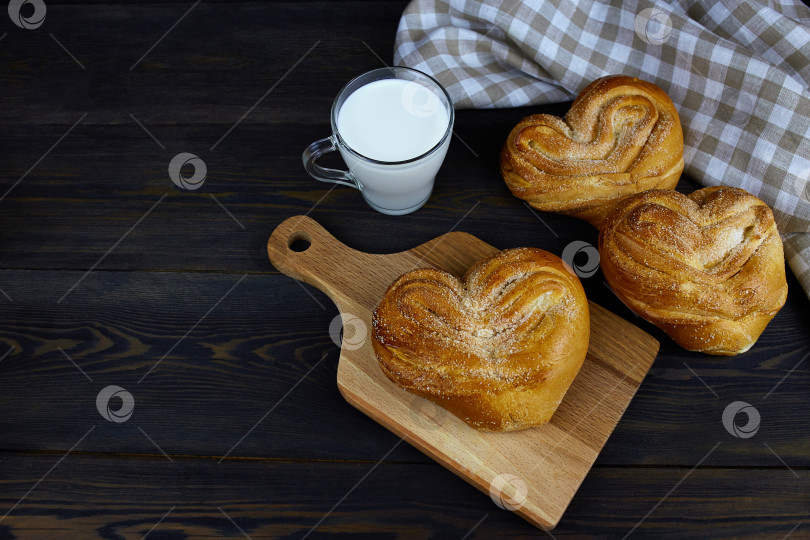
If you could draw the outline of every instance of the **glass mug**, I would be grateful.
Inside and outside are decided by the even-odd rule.
[[[345,185],[358,189],[367,203],[374,209],[384,214],[399,215],[411,213],[425,204],[431,195],[436,175],[447,153],[454,122],[453,102],[445,89],[434,79],[421,71],[404,67],[388,67],[374,70],[361,75],[347,83],[336,97],[331,110],[332,136],[313,142],[302,155],[306,171],[316,180]],[[321,155],[339,150],[349,170],[344,171],[321,167],[315,162]]]

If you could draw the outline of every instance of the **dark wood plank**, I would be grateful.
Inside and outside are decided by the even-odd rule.
[[[534,538],[546,536],[517,516],[494,505],[491,499],[435,464],[351,463],[262,461],[169,460],[80,455],[82,445],[66,458],[0,522],[0,537],[139,538],[154,526],[154,538],[241,537],[236,525],[252,538],[301,538],[317,524],[311,538],[335,537],[368,538],[463,538]],[[597,468],[591,471],[553,536],[621,538],[646,516],[630,536],[634,538],[781,538],[798,525],[794,538],[806,538],[806,520],[810,507],[806,483],[784,471],[771,469],[659,468]],[[59,455],[0,454],[4,474],[0,510],[4,515],[60,459]],[[94,431],[84,440],[88,443],[98,434]]]
[[[94,271],[59,304],[58,300],[83,276],[79,271],[0,271],[0,285],[13,302],[0,297],[0,355],[15,347],[0,363],[0,448],[64,451],[72,444],[72,434],[97,424],[97,434],[85,448],[97,452],[153,454],[158,452],[140,428],[170,455],[222,456],[250,431],[232,454],[236,456],[326,459],[372,459],[383,454],[395,438],[344,402],[335,385],[338,349],[329,336],[329,326],[337,310],[323,294],[280,275],[241,275]],[[729,360],[684,352],[662,337],[662,352],[599,460],[600,464],[690,465],[699,461],[705,445],[725,441],[714,459],[724,465],[781,466],[771,449],[792,467],[809,466],[810,411],[795,405],[804,402],[810,371],[807,363],[796,366],[810,348],[810,338],[804,331],[808,313],[795,297],[764,334],[754,351]],[[754,439],[734,439],[721,425],[722,410],[734,400],[748,401],[761,412],[762,426]],[[115,384],[133,393],[136,410],[129,422],[120,424],[107,423],[96,410],[95,399],[102,387]],[[427,459],[413,450],[398,450],[391,458],[423,462]],[[606,289],[601,282],[585,282],[593,290]],[[60,352],[59,347],[86,373],[87,378]],[[713,390],[706,389],[694,373],[698,374]],[[762,399],[792,370],[767,399]],[[617,312],[625,308],[614,299]]]
[[[3,90],[0,123],[40,124],[45,123],[71,124],[83,113],[89,111],[87,123],[130,123],[129,112],[148,125],[156,123],[232,125],[272,87],[284,79],[243,122],[247,123],[278,123],[318,114],[313,104],[330,102],[345,82],[364,71],[383,66],[378,56],[388,63],[393,62],[393,45],[398,19],[407,2],[360,2],[213,3],[201,1],[179,24],[175,24],[194,3],[135,5],[124,3],[104,5],[63,5],[49,2],[46,21],[38,30],[21,30],[6,16],[0,18],[0,35],[7,33],[0,51],[0,80]],[[314,46],[313,50],[287,75],[287,71]],[[173,26],[171,32],[157,44],[162,35]]]

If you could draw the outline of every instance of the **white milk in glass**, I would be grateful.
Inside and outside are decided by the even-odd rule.
[[[372,82],[359,88],[346,98],[337,114],[337,129],[344,143],[360,155],[382,163],[363,160],[340,147],[341,154],[352,173],[363,185],[363,194],[368,203],[380,210],[407,209],[395,213],[406,213],[423,204],[430,196],[435,176],[446,154],[450,138],[443,139],[448,129],[450,115],[443,101],[432,91],[419,83],[402,79],[385,79]],[[425,157],[411,162],[392,165],[391,163],[412,160],[430,151],[441,142],[441,146]]]

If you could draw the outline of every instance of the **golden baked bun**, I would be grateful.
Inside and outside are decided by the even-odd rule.
[[[735,355],[749,349],[785,302],[787,287],[782,243],[770,208],[758,198],[741,189],[726,187],[709,187],[694,192],[688,196],[670,190],[653,190],[630,197],[621,202],[607,218],[599,237],[600,264],[606,278],[615,293],[635,312],[662,329],[677,343],[687,349],[717,355]]]
[[[657,85],[635,78],[618,75],[598,79],[585,88],[577,97],[564,119],[546,114],[531,115],[523,119],[510,133],[501,153],[501,173],[511,192],[539,210],[567,214],[586,220],[598,228],[614,205],[624,197],[654,188],[671,189],[675,187],[683,169],[683,134],[678,114],[670,98]]]
[[[474,428],[493,431],[511,431],[544,424],[550,419],[580,368],[587,352],[590,330],[588,304],[581,283],[560,258],[539,248],[522,248],[503,251],[479,261],[468,270],[461,282],[449,273],[434,269],[419,269],[404,274],[389,287],[373,314],[373,346],[383,372],[395,383],[442,406]]]

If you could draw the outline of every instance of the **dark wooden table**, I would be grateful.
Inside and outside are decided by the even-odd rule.
[[[151,3],[47,3],[47,18],[39,28],[25,30],[0,14],[0,522],[0,538],[266,538],[513,538],[545,535],[406,444],[345,403],[334,384],[339,350],[328,332],[337,310],[324,294],[276,272],[266,259],[265,242],[276,225],[289,216],[308,213],[344,242],[363,251],[396,252],[457,228],[499,247],[538,246],[559,254],[574,239],[596,244],[596,231],[572,218],[534,213],[509,194],[498,173],[497,155],[508,130],[527,112],[565,112],[567,104],[529,109],[458,112],[454,140],[429,204],[408,217],[387,217],[369,209],[354,190],[317,183],[304,174],[299,155],[308,142],[327,135],[331,99],[349,78],[391,61],[394,33],[405,2],[160,2]],[[688,353],[622,306],[598,272],[583,282],[590,298],[644,328],[662,342],[660,355],[552,537],[810,538],[809,303],[791,274],[789,299],[752,351],[731,359]],[[176,189],[167,173],[170,160],[182,151],[198,155],[208,168],[203,187],[193,192]],[[734,400],[750,403],[762,416],[759,431],[751,438],[734,438],[722,425],[722,412]],[[129,418],[106,420],[96,407],[100,391],[112,385],[122,388],[109,404],[114,412],[131,395],[135,410]],[[688,193],[698,185],[684,178],[678,189]]]

